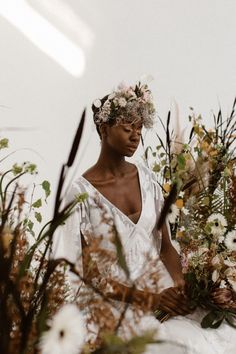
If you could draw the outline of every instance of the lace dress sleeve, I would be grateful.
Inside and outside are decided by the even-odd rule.
[[[78,270],[80,275],[83,277],[82,247],[81,238],[81,228],[85,227],[89,222],[87,216],[86,207],[86,202],[78,203],[71,215],[66,219],[64,225],[60,226],[54,236],[53,241],[53,250],[52,252],[53,258],[64,258],[76,265],[76,269]],[[71,187],[64,200],[63,205],[65,206],[74,200],[77,195],[83,193],[78,184],[74,182]],[[67,273],[68,283],[75,294],[80,284],[79,277],[72,273],[68,271]]]

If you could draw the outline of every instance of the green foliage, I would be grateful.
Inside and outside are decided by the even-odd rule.
[[[40,208],[42,205],[42,200],[40,199],[36,200],[32,205],[32,207],[36,208]]]
[[[42,217],[41,213],[37,212],[35,212],[35,216],[36,220],[40,223],[42,222]]]
[[[0,150],[5,148],[9,148],[8,147],[9,140],[6,138],[2,138],[4,139],[0,139]]]
[[[49,196],[51,192],[50,187],[50,183],[46,180],[45,179],[42,183],[42,187],[45,193],[45,199],[46,201]]]

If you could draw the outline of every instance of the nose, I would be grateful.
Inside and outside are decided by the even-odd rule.
[[[139,143],[141,135],[140,131],[135,129],[133,129],[131,137],[131,140],[134,142]]]

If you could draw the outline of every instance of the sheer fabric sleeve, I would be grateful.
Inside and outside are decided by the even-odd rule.
[[[84,221],[86,213],[85,210],[86,207],[84,203],[79,203],[75,208],[71,215],[67,218],[64,225],[60,226],[54,236],[53,245],[53,258],[64,258],[76,265],[76,269],[78,270],[80,275],[83,276],[82,250],[81,239],[81,226]],[[73,201],[76,195],[83,193],[76,184],[73,184],[66,196],[65,200],[63,204],[65,206],[69,203]],[[75,294],[81,282],[78,276],[69,271],[68,270],[67,276],[70,286]]]

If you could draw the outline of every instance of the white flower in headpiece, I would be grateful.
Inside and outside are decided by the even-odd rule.
[[[118,103],[120,107],[125,107],[127,103],[126,99],[122,97],[120,99],[119,97]]]
[[[228,232],[226,235],[224,242],[227,248],[232,251],[236,251],[236,230],[235,230]]]
[[[221,236],[224,234],[227,224],[227,222],[225,218],[222,214],[218,213],[208,216],[207,223],[210,224],[212,234],[216,236]]]
[[[93,104],[96,108],[100,108],[102,103],[101,104],[101,100],[97,99],[93,102]]]
[[[51,321],[51,327],[48,331],[44,332],[42,336],[39,344],[42,354],[79,354],[84,344],[86,332],[84,322],[81,314],[79,310],[76,305],[72,304],[66,304],[58,311]]]
[[[179,215],[179,208],[174,204],[172,204],[170,208],[167,216],[167,220],[172,224],[174,224],[175,223],[177,218]]]

